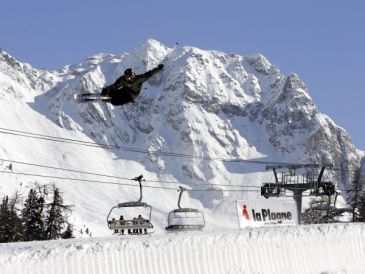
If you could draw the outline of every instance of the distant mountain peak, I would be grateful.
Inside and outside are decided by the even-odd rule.
[[[164,45],[158,41],[154,39],[151,38],[147,40],[137,47],[137,49],[140,48],[153,48],[157,50],[160,50],[167,49],[165,45]]]
[[[247,57],[246,57],[251,65],[259,72],[265,74],[269,74],[271,69],[273,68],[273,66],[269,60],[262,54],[255,54],[255,55]]]
[[[159,42],[153,39],[149,39],[143,43],[133,50],[128,58],[130,61],[132,63],[136,61],[141,63],[144,67],[148,66],[148,68],[151,68],[161,62],[162,62],[163,59],[169,52],[171,50]]]

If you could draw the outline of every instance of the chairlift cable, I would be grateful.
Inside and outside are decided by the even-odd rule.
[[[116,179],[127,180],[132,180],[132,179],[124,177],[110,175],[92,172],[82,171],[74,169],[65,168],[61,168],[53,166],[46,165],[27,162],[21,161],[17,161],[9,159],[0,158],[0,161],[19,164],[24,165],[34,166],[44,168],[57,170],[77,173],[90,175],[104,177]],[[194,185],[201,186],[207,185],[208,186],[212,186],[212,184],[208,183],[188,183],[175,181],[153,180],[147,180],[146,178],[145,182],[150,183],[176,184]],[[215,186],[236,187],[252,187],[256,188],[259,186],[243,186],[239,185],[221,184],[214,184]]]
[[[84,174],[110,178],[126,180],[132,180],[129,178],[109,175],[98,173],[83,171],[78,170],[74,169],[63,168],[52,166],[27,162],[11,160],[12,159],[6,159],[0,158],[0,161],[2,161],[19,164],[24,165],[39,167],[44,168],[57,170],[71,172]]]
[[[0,158],[0,161],[4,161],[21,164],[40,167],[70,172],[85,174],[96,176],[111,178],[125,180],[134,180],[130,178],[109,175],[98,173],[89,172],[72,169],[60,168],[52,166],[38,164],[26,162],[12,160]],[[243,185],[216,184],[204,183],[200,184],[196,183],[190,183],[178,182],[158,180],[145,180],[146,183],[157,183],[180,184],[188,185],[205,186],[215,186],[234,187],[243,188],[242,191],[246,188],[261,188],[261,186]],[[82,181],[97,182],[101,182],[96,180],[82,179],[50,176],[46,175],[35,174],[34,176],[47,176],[48,178],[63,179]],[[211,188],[206,190],[192,190],[195,191],[214,191]],[[24,175],[31,176],[31,174],[23,173],[16,173],[19,175]],[[291,189],[299,190],[304,188],[297,187]],[[5,171],[2,173],[15,173],[13,172],[9,172]],[[227,190],[219,189],[222,191],[229,191]],[[346,190],[351,192],[351,189]],[[112,184],[118,184],[117,182]],[[148,187],[153,187],[151,186],[145,186]],[[169,188],[172,189],[177,189],[175,188]],[[239,191],[238,189],[234,191]],[[217,191],[219,191],[216,189],[214,190]],[[162,188],[164,187],[159,187]]]
[[[136,185],[134,184],[130,184],[114,182],[101,181],[97,180],[83,179],[64,177],[58,176],[54,176],[39,174],[35,174],[20,172],[4,171],[0,171],[0,173],[10,174],[14,175],[29,176],[44,178],[45,178],[74,181],[79,182],[87,182],[103,184],[117,185],[126,186],[136,187]],[[147,188],[158,189],[172,190],[176,191],[179,189],[177,188],[157,186],[144,185],[143,187]],[[186,190],[189,191],[216,191],[229,192],[232,190],[216,189],[209,189],[205,190],[201,189],[196,189],[198,190]],[[243,190],[233,190],[231,191],[236,191],[247,192],[249,191],[256,192],[260,190],[247,190],[241,189]],[[134,179],[130,179],[128,180],[132,180]]]
[[[98,180],[84,179],[65,177],[51,175],[35,174],[20,172],[4,171],[0,171],[0,173],[10,174],[14,175],[29,176],[44,178],[56,179],[61,180],[66,180],[80,182],[85,182],[105,184],[136,187],[136,184],[129,184],[116,182],[100,181]],[[209,192],[213,191],[228,192],[260,192],[260,186],[251,186],[258,188],[257,190],[237,189],[222,189],[212,188],[216,185],[211,184],[211,188],[203,189],[188,189],[187,192]],[[177,188],[157,186],[144,185],[143,187],[147,188],[158,189],[172,190],[176,191],[179,189]],[[356,189],[340,189],[340,191],[351,191]],[[297,190],[304,189],[306,188],[295,188]],[[133,179],[126,179],[129,180],[135,180]],[[148,180],[145,181],[148,182]]]
[[[28,176],[38,177],[42,178],[46,178],[62,180],[66,180],[80,182],[86,182],[104,184],[116,185],[127,186],[136,187],[136,185],[134,184],[130,184],[114,182],[101,181],[97,180],[84,179],[65,177],[57,176],[51,175],[53,176],[40,174],[35,174],[20,172],[4,171],[0,171],[0,173],[11,174],[15,175]],[[177,191],[177,188],[164,187],[154,186],[144,186],[144,187],[156,189],[164,189]],[[134,179],[130,179],[128,180],[132,180]]]
[[[228,163],[237,163],[258,164],[262,164],[267,165],[271,164],[280,165],[296,165],[293,163],[286,163],[274,161],[246,160],[248,159],[234,158],[210,157],[205,156],[193,155],[180,153],[157,151],[152,151],[135,148],[131,148],[104,144],[79,140],[59,137],[40,134],[23,131],[16,130],[0,127],[0,134],[5,134],[24,137],[65,143],[94,147],[98,148],[115,149],[137,153],[152,154],[161,156],[181,158],[193,158],[202,160],[213,161],[220,161]]]

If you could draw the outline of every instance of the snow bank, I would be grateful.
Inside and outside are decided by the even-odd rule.
[[[152,273],[160,274],[183,273],[312,273],[365,273],[365,224],[339,224],[337,225],[320,225],[261,228],[241,230],[201,232],[195,232],[154,236],[119,236],[106,238],[78,239],[59,241],[0,244],[0,273],[63,273]]]

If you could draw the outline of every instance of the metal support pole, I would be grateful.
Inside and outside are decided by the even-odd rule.
[[[186,188],[179,186],[180,192],[178,200],[178,208],[181,209],[181,208],[180,204],[182,195],[185,190],[186,192]]]
[[[302,202],[302,195],[303,191],[301,190],[293,190],[293,197],[296,203],[297,208],[298,222],[299,226],[301,223],[301,218]]]
[[[141,202],[142,200],[142,181],[144,181],[143,176],[144,175],[140,175],[140,176],[134,178],[133,180],[137,181],[139,183],[140,191],[140,197],[138,201],[136,202]]]

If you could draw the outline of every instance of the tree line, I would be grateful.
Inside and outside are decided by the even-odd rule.
[[[0,243],[23,241],[62,239],[73,238],[73,227],[68,221],[68,217],[71,213],[71,206],[64,204],[62,193],[58,187],[54,185],[38,186],[30,189],[27,197],[22,205],[22,198],[17,191],[12,197],[6,196],[1,199],[0,210]]]

